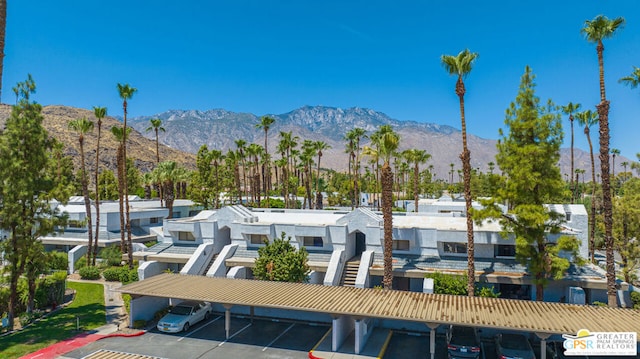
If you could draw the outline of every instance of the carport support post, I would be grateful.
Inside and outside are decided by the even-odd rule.
[[[225,309],[225,325],[226,339],[229,339],[230,335],[230,321],[231,319],[230,310],[232,307],[232,305],[226,304],[222,305]]]
[[[546,359],[546,339],[551,335],[548,333],[540,333],[536,332],[535,334],[541,339],[540,350],[541,359]]]
[[[429,322],[425,324],[431,329],[430,332],[430,343],[429,347],[430,349],[431,359],[435,359],[435,348],[436,330],[440,324],[436,323],[429,323]]]

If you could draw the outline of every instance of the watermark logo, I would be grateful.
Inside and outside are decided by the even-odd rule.
[[[562,334],[564,341],[563,346],[565,350],[565,355],[569,356],[580,355],[599,355],[618,356],[637,355],[637,332],[591,332],[586,329],[580,329],[576,335]]]

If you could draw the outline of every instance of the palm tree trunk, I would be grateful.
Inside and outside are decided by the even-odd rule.
[[[121,253],[126,253],[125,225],[124,208],[124,180],[123,160],[122,145],[120,145],[118,149],[117,160],[118,177],[119,205],[120,224],[121,244]]]
[[[571,134],[571,145],[570,164],[571,172],[569,173],[573,174],[574,170],[574,121],[573,114],[570,114],[569,118],[570,122]],[[573,181],[573,177],[571,176],[570,184],[570,188],[573,188],[574,184]],[[575,203],[575,198],[572,198],[572,203]]]
[[[393,239],[392,199],[393,175],[389,165],[386,160],[382,168],[382,203],[384,243],[384,248],[383,259],[384,263],[383,278],[383,286],[386,291],[392,289],[393,277],[392,259]]]
[[[87,265],[91,266],[90,265],[95,262],[94,258],[92,262],[93,248],[93,237],[92,228],[91,211],[91,207],[89,195],[88,190],[88,183],[86,171],[85,158],[83,146],[83,140],[81,140],[80,143],[81,160],[82,180],[82,190],[84,198],[86,214],[87,218],[88,238]]]
[[[161,163],[160,162],[159,151],[159,140],[158,131],[158,127],[155,127],[156,146],[156,150],[157,164]]]
[[[418,195],[419,189],[419,171],[418,162],[415,162],[414,171],[414,212],[418,214],[419,197],[419,193]]]
[[[595,237],[596,215],[596,206],[595,202],[596,188],[595,169],[595,165],[592,142],[591,143],[589,127],[587,125],[584,131],[587,136],[587,138],[590,150],[591,169],[592,175],[592,183],[591,206],[591,210],[589,224],[589,251],[591,263],[595,263],[594,252],[595,254]]]
[[[1,97],[2,83],[3,71],[4,49],[5,45],[6,23],[6,14],[7,0],[0,0],[0,99]]]
[[[464,190],[466,210],[467,240],[468,268],[468,281],[467,286],[468,296],[474,296],[475,280],[474,238],[473,225],[473,220],[471,214],[472,207],[471,186],[471,176],[470,153],[467,144],[466,126],[464,106],[464,97],[465,91],[464,84],[460,76],[456,85],[456,93],[458,94],[460,102],[461,124],[461,128],[463,144],[463,151],[460,156],[463,166],[463,172]]]
[[[99,179],[99,156],[101,133],[101,120],[99,117],[98,122],[98,132],[97,137],[96,156],[95,179],[95,188],[96,196],[95,200],[96,214],[96,218],[94,246],[93,264],[95,267],[95,260],[97,256],[97,251],[99,240],[100,211],[100,202]]]

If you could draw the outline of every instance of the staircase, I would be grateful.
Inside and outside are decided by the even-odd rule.
[[[216,259],[218,255],[217,254],[213,256],[210,261],[207,265],[205,269],[202,273],[202,275],[206,275],[207,274],[209,270],[212,266]]]
[[[355,283],[360,263],[360,256],[354,257],[347,261],[344,269],[340,284],[342,286],[355,287]]]

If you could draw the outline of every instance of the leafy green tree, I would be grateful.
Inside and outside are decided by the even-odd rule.
[[[60,224],[60,217],[52,208],[49,202],[52,198],[52,192],[55,188],[54,179],[50,174],[54,172],[49,168],[54,164],[48,152],[53,144],[43,126],[42,106],[29,100],[29,96],[35,92],[35,83],[30,75],[25,83],[20,83],[16,86],[18,99],[17,103],[12,109],[10,117],[6,121],[4,130],[0,135],[0,196],[0,228],[9,231],[9,238],[1,243],[6,263],[7,279],[9,285],[8,312],[9,330],[13,330],[13,324],[18,304],[18,281],[27,269],[39,237],[51,233],[57,224]],[[65,203],[68,198],[58,198]]]
[[[592,263],[595,262],[594,256],[595,250],[595,238],[596,216],[596,204],[595,197],[596,193],[595,164],[592,142],[590,136],[590,127],[598,123],[597,114],[589,110],[575,114],[580,125],[584,126],[584,133],[588,141],[590,152],[592,181],[591,206],[589,224],[589,247],[590,259]]]
[[[94,106],[93,108],[95,116],[97,120],[97,133],[96,156],[96,164],[94,176],[95,182],[95,196],[96,218],[96,227],[94,244],[93,263],[91,264],[95,265],[95,259],[97,256],[97,250],[99,241],[100,211],[100,192],[99,188],[100,158],[100,146],[101,136],[102,120],[107,114],[107,108]]]
[[[613,231],[615,248],[621,257],[622,264],[621,269],[623,277],[626,282],[631,283],[638,279],[636,272],[640,267],[640,243],[637,238],[640,238],[640,208],[637,207],[640,202],[640,179],[633,178],[623,184],[619,196],[615,197],[613,205],[614,224]]]
[[[310,271],[308,264],[308,254],[304,246],[298,250],[290,243],[291,237],[285,239],[286,234],[282,231],[281,238],[275,238],[271,241],[265,240],[265,246],[258,249],[258,257],[255,261],[255,266],[253,270],[254,277],[261,280],[288,282],[307,282]]]
[[[463,172],[464,190],[466,209],[467,239],[468,269],[468,291],[469,295],[473,295],[474,291],[475,275],[473,223],[472,214],[471,172],[470,157],[470,152],[468,148],[467,141],[465,113],[464,103],[465,87],[463,79],[469,74],[476,59],[479,55],[466,49],[455,56],[449,55],[444,55],[440,58],[446,71],[451,75],[457,75],[456,87],[455,91],[459,98],[459,102],[461,118],[461,127],[463,150],[460,156],[463,167]]]
[[[609,121],[608,117],[609,111],[609,102],[606,97],[604,75],[604,65],[603,54],[604,50],[603,39],[612,38],[616,31],[624,26],[625,19],[621,17],[613,19],[609,19],[605,16],[599,15],[592,20],[586,20],[584,26],[581,30],[587,41],[596,43],[596,48],[599,67],[600,99],[600,103],[596,106],[599,118],[600,146],[600,161],[603,198],[604,225],[605,229],[604,235],[605,239],[607,283],[608,303],[609,307],[617,307],[616,284],[613,245],[613,237],[612,232],[613,222],[611,189],[609,173],[609,144],[610,140]]]
[[[515,100],[506,111],[505,125],[510,133],[505,134],[500,130],[501,138],[498,142],[496,160],[506,177],[494,201],[506,202],[510,205],[507,213],[503,213],[494,202],[486,201],[484,210],[478,211],[476,220],[483,218],[499,219],[506,234],[514,235],[516,243],[516,260],[527,267],[536,286],[536,300],[542,301],[544,297],[544,289],[550,279],[559,279],[570,266],[570,261],[558,254],[564,250],[577,258],[578,244],[575,238],[561,235],[555,244],[550,241],[549,236],[559,236],[564,217],[548,209],[545,204],[554,202],[563,196],[564,184],[557,164],[560,157],[560,146],[562,142],[562,130],[560,118],[550,100],[547,106],[540,105],[540,100],[535,94],[534,76],[527,65],[521,80],[519,92]]]
[[[106,170],[100,173],[98,181],[100,182],[100,197],[106,200],[115,200],[119,198],[118,191],[118,182],[115,175],[113,171],[109,170]]]
[[[84,117],[70,121],[68,125],[71,130],[75,131],[78,135],[78,142],[80,146],[81,162],[81,177],[82,193],[84,198],[86,215],[88,238],[87,265],[90,265],[96,262],[91,260],[93,253],[93,237],[91,205],[89,196],[88,185],[88,177],[86,169],[84,146],[84,136],[93,130],[94,124],[85,117]]]

